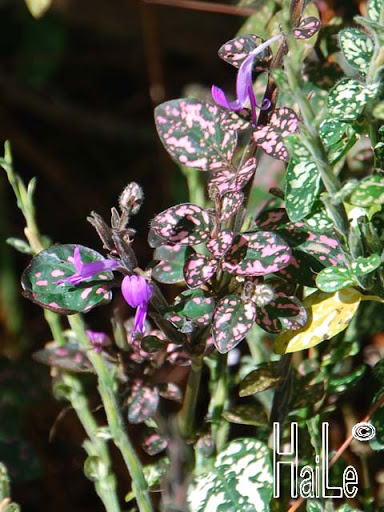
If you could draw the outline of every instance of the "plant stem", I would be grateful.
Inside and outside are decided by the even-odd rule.
[[[302,140],[309,151],[315,163],[318,168],[325,188],[331,197],[335,195],[341,188],[340,182],[333,172],[332,168],[330,167],[324,147],[316,129],[315,117],[310,103],[304,92],[301,84],[293,65],[288,56],[284,60],[284,67],[290,89],[299,107],[307,133],[307,137],[303,134]],[[349,224],[345,209],[342,203],[333,205],[332,201],[328,201],[326,205],[332,217],[339,232],[348,240]]]
[[[217,351],[215,365],[212,375],[212,386],[211,399],[209,407],[209,413],[212,423],[212,438],[215,444],[217,453],[220,453],[226,441],[228,426],[227,422],[221,417],[224,410],[227,399],[228,376],[227,369],[227,354],[222,354]]]
[[[111,463],[109,453],[106,445],[106,441],[96,435],[98,426],[90,410],[88,401],[83,389],[83,387],[79,379],[70,374],[64,371],[62,381],[71,390],[68,397],[91,443],[91,449],[89,449],[87,443],[83,444],[89,456],[97,455],[103,465],[102,475],[94,482],[96,490],[105,507],[107,512],[120,512],[120,507],[116,492],[116,480],[114,475],[111,470]]]
[[[189,376],[186,388],[182,407],[178,414],[178,424],[181,435],[187,440],[194,432],[195,414],[198,394],[200,386],[201,376],[203,365],[203,355],[198,355],[193,359]]]
[[[122,455],[129,472],[132,479],[132,488],[135,493],[137,504],[140,512],[152,512],[152,506],[148,491],[148,487],[145,479],[140,461],[137,456],[126,432],[124,423],[115,393],[116,384],[115,377],[105,363],[101,355],[89,349],[91,348],[89,340],[86,334],[84,325],[79,315],[73,315],[68,318],[71,328],[76,334],[79,345],[88,351],[88,356],[96,372],[98,379],[98,388],[104,407],[112,439]]]

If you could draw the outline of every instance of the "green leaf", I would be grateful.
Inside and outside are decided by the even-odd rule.
[[[351,195],[350,199],[350,203],[356,206],[364,207],[368,207],[374,204],[379,205],[384,204],[384,177],[377,175],[373,175],[365,178],[359,184]]]
[[[255,512],[270,512],[269,503],[272,497],[273,485],[272,467],[268,447],[263,443],[253,439],[244,438],[231,441],[216,459],[212,471],[202,474],[195,478],[189,489],[187,500],[190,512],[228,512],[232,511]]]
[[[377,22],[381,21],[380,20],[381,9],[383,8],[383,0],[369,0],[367,5],[367,9],[366,16],[373,21]]]
[[[232,423],[239,424],[258,426],[264,426],[268,424],[268,419],[266,414],[264,410],[260,405],[252,404],[242,404],[230,408],[223,412],[223,417],[228,421]]]
[[[62,280],[75,273],[73,258],[75,248],[79,247],[82,263],[88,263],[103,260],[103,256],[97,252],[84,246],[69,244],[64,245],[56,245],[37,254],[32,260],[23,273],[21,281],[24,296],[43,307],[58,313],[69,314],[80,312],[87,312],[96,306],[107,303],[111,300],[112,296],[108,283],[113,277],[113,273],[109,271],[100,272],[96,275],[75,286]]]
[[[374,46],[373,39],[367,34],[361,30],[356,28],[351,28],[340,31],[339,36],[340,46],[343,52],[345,58],[348,64],[362,72],[366,72],[370,64],[374,51]]]
[[[350,389],[354,385],[356,384],[358,380],[362,377],[366,369],[366,365],[361,365],[345,375],[337,376],[331,376],[328,386],[329,386],[327,392],[330,394],[336,394],[343,393]]]
[[[260,365],[246,376],[240,383],[239,388],[239,395],[242,397],[249,396],[274,387],[281,379],[280,366],[278,362],[268,362]]]
[[[353,274],[357,276],[363,276],[368,274],[372,272],[378,268],[381,264],[381,257],[377,254],[373,254],[370,256],[365,258],[363,257],[359,257],[354,261],[350,264],[350,269]]]
[[[346,267],[338,266],[324,268],[318,275],[316,279],[316,284],[319,289],[324,292],[332,293],[342,289],[346,287],[355,285],[356,281],[354,277],[351,273]]]

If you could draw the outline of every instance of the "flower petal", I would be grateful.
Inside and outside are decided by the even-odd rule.
[[[243,106],[238,100],[232,101],[228,101],[225,94],[223,90],[218,87],[214,85],[213,85],[211,89],[212,96],[214,100],[218,105],[230,110],[237,111],[242,110]]]

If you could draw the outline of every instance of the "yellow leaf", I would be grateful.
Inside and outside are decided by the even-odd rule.
[[[293,331],[287,331],[279,334],[275,340],[275,352],[281,354],[307,349],[331,338],[345,329],[353,318],[363,297],[360,292],[352,288],[345,288],[332,294],[318,291],[310,295],[304,299],[303,304],[307,312],[308,318],[306,325],[299,330]]]
[[[52,0],[25,0],[27,6],[30,12],[34,18],[40,18],[49,8],[52,2]]]

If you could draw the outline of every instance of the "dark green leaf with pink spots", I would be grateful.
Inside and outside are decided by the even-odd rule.
[[[242,205],[244,198],[244,194],[241,192],[234,191],[236,192],[230,192],[224,195],[222,199],[220,213],[220,221],[226,221],[235,215]]]
[[[343,264],[345,260],[340,241],[336,235],[330,232],[322,233],[314,233],[308,232],[308,239],[296,246],[296,249],[306,253],[314,257],[318,261],[325,266],[333,266]]]
[[[164,244],[173,245],[181,244],[184,245],[195,245],[205,241],[209,238],[211,227],[211,221],[208,212],[199,206],[189,203],[184,203],[170,208],[158,214],[151,222],[151,230],[158,236],[164,240]]]
[[[217,269],[218,265],[217,261],[212,259],[205,255],[198,253],[193,253],[188,257],[183,268],[185,281],[189,288],[196,288],[200,286],[210,279],[214,276]]]
[[[167,446],[167,439],[163,436],[159,435],[155,429],[147,427],[146,425],[142,425],[143,431],[141,435],[141,446],[148,455],[153,456],[158,454],[162,452]]]
[[[317,275],[325,266],[312,256],[302,252],[292,249],[292,254],[289,265],[279,271],[278,274],[289,281],[305,286],[316,287],[315,283]]]
[[[246,57],[260,45],[265,41],[261,38],[252,34],[244,34],[246,35],[241,35],[227,42],[219,49],[218,54],[220,58],[237,68],[239,68]],[[268,68],[272,58],[272,54],[271,49],[268,47],[255,58],[254,70],[262,70]]]
[[[210,240],[206,245],[207,250],[211,253],[214,258],[221,258],[227,251],[231,247],[234,233],[229,229],[225,228],[220,230],[216,238]]]
[[[229,112],[223,110],[213,103],[190,98],[173,100],[160,104],[155,110],[155,120],[158,133],[165,148],[174,160],[188,167],[203,171],[213,170],[230,165],[237,141],[237,134],[234,129],[228,130],[228,122],[230,126],[234,123]],[[221,124],[225,123],[225,129]]]
[[[130,423],[142,423],[154,415],[157,409],[159,401],[159,394],[158,389],[144,385],[143,381],[136,379],[131,388],[128,403],[128,419]]]
[[[248,183],[253,176],[257,165],[256,159],[253,157],[246,161],[244,165],[236,172],[226,168],[220,169],[211,175],[208,182],[208,190],[212,196],[216,189],[221,197],[228,192],[238,192]]]
[[[220,353],[226,353],[238,345],[251,329],[256,317],[256,307],[252,301],[242,299],[238,296],[234,295],[230,295],[221,300],[217,305],[213,318],[212,326],[213,340],[216,347]]]
[[[298,132],[298,119],[293,110],[286,107],[275,109],[270,119],[270,124],[258,126],[253,133],[253,138],[256,143],[264,152],[272,157],[280,160],[287,161],[289,157],[287,149],[284,143],[284,138],[293,133]]]
[[[225,255],[222,265],[223,270],[232,274],[247,276],[259,276],[264,275],[278,271],[288,265],[291,257],[291,250],[288,244],[279,236],[272,232],[260,231],[239,234],[235,237],[231,248]]]
[[[253,395],[262,391],[264,391],[273,387],[282,380],[279,362],[275,361],[261,364],[255,369],[248,374],[246,376],[240,383],[239,390],[239,395],[242,397]]]
[[[261,405],[251,404],[240,404],[232,407],[223,412],[223,417],[228,421],[232,423],[247,425],[259,426],[263,426],[267,425],[268,421],[267,416],[265,411]]]
[[[183,269],[186,256],[187,246],[180,245],[170,246],[164,245],[156,249],[154,253],[154,260],[160,260],[158,264],[152,269],[152,277],[159,282],[167,284],[173,284],[184,281]]]
[[[78,343],[72,342],[64,345],[65,346],[48,347],[33,353],[33,359],[41,363],[64,370],[71,372],[93,372],[93,368],[85,352],[79,349]]]
[[[179,328],[183,328],[190,323],[194,326],[203,326],[208,325],[212,317],[215,307],[215,301],[206,291],[199,289],[187,290],[181,293],[179,297],[176,298],[175,303],[165,315],[166,320],[167,319]]]
[[[299,329],[304,326],[307,320],[307,314],[305,309],[298,299],[286,296],[280,292],[270,303],[263,307],[257,308],[256,322],[267,332],[275,333],[280,332],[283,330],[294,330]]]
[[[112,296],[108,282],[113,278],[112,272],[103,271],[75,286],[62,280],[72,275],[76,272],[73,261],[75,247],[79,247],[82,263],[89,263],[105,259],[102,255],[95,251],[83,246],[71,244],[53,246],[41,252],[34,257],[23,273],[21,281],[24,296],[43,307],[58,313],[69,314],[80,312],[86,312],[99,305],[108,303]]]
[[[314,36],[319,30],[321,25],[320,20],[313,16],[302,19],[298,27],[293,29],[293,34],[296,39],[308,39]]]

